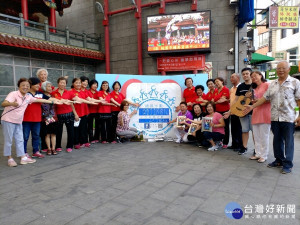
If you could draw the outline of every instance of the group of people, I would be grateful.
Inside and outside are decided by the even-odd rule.
[[[18,90],[10,93],[8,95],[1,105],[4,109],[1,120],[3,126],[4,146],[4,156],[8,157],[8,166],[13,167],[18,166],[11,154],[12,141],[15,140],[17,157],[21,157],[20,165],[37,162],[34,158],[44,158],[43,151],[48,155],[56,155],[63,150],[61,145],[64,123],[67,130],[67,135],[66,152],[72,152],[73,148],[77,149],[90,147],[91,144],[96,143],[100,140],[102,144],[113,143],[117,143],[117,137],[128,139],[138,135],[137,129],[129,127],[130,117],[134,115],[138,111],[134,110],[130,115],[127,111],[130,104],[136,107],[139,106],[125,99],[124,95],[120,92],[121,84],[117,81],[113,83],[111,92],[107,81],[103,81],[98,92],[98,82],[94,79],[90,81],[87,77],[83,76],[72,80],[72,85],[70,90],[66,90],[67,82],[67,77],[61,77],[57,79],[57,87],[54,87],[51,82],[47,81],[48,73],[46,69],[39,69],[37,72],[37,77],[32,77],[28,79],[22,77],[18,82]],[[27,150],[27,143],[31,134],[32,140],[32,153],[30,156]]]
[[[277,167],[282,168],[281,173],[285,174],[291,172],[293,166],[294,144],[294,135],[295,126],[300,126],[300,117],[296,117],[295,108],[300,106],[300,81],[294,78],[289,75],[290,67],[287,62],[283,61],[277,65],[277,71],[278,79],[268,83],[260,71],[252,71],[251,68],[245,68],[241,71],[244,82],[240,84],[240,75],[235,73],[231,75],[230,80],[233,86],[230,90],[224,85],[224,79],[220,77],[213,79],[208,79],[206,83],[209,91],[204,95],[204,88],[201,84],[194,87],[192,78],[186,78],[185,82],[186,88],[183,93],[183,99],[177,109],[179,117],[185,116],[185,120],[179,122],[175,119],[168,123],[178,122],[174,129],[177,143],[184,142],[197,141],[199,147],[205,146],[208,147],[208,151],[215,151],[221,148],[226,149],[232,149],[240,155],[245,154],[248,149],[249,132],[252,131],[255,149],[250,159],[262,163],[266,161],[269,153],[269,141],[270,131],[274,134],[273,146],[275,161],[268,164],[268,167]],[[231,129],[232,145],[228,146],[230,134]],[[191,126],[196,126],[196,129],[191,131]],[[205,121],[209,121],[207,128]]]
[[[215,151],[221,148],[237,151],[239,155],[246,154],[250,130],[252,131],[255,150],[250,159],[262,163],[266,161],[269,153],[269,137],[271,129],[274,135],[273,146],[275,161],[268,164],[268,167],[282,167],[281,173],[290,173],[293,166],[294,144],[294,127],[300,125],[300,117],[295,118],[294,108],[300,105],[300,81],[289,76],[290,67],[288,63],[284,61],[278,64],[277,69],[278,79],[268,83],[261,72],[245,68],[241,71],[244,82],[240,84],[240,75],[235,73],[231,75],[230,80],[233,86],[229,91],[222,77],[207,80],[208,93],[204,93],[205,88],[201,85],[194,87],[192,78],[186,78],[182,101],[178,107],[178,117],[168,122],[168,124],[178,122],[174,129],[177,143],[194,141],[198,143],[199,147],[205,146],[210,151]],[[91,144],[100,142],[104,144],[117,142],[117,137],[132,138],[138,134],[138,130],[129,126],[130,118],[138,112],[134,109],[131,114],[127,113],[130,104],[138,108],[139,105],[125,99],[124,95],[120,92],[121,84],[116,80],[112,85],[112,92],[107,81],[103,81],[98,92],[98,83],[95,79],[90,81],[87,77],[74,78],[70,90],[66,90],[67,80],[64,76],[57,79],[57,89],[47,79],[48,73],[46,69],[37,70],[37,77],[21,78],[18,82],[18,91],[10,92],[1,105],[5,108],[1,117],[4,139],[4,156],[8,156],[8,166],[18,166],[11,155],[12,140],[15,139],[17,157],[21,157],[20,165],[37,162],[34,158],[44,158],[40,151],[40,139],[42,151],[49,155],[55,155],[62,150],[61,139],[62,141],[63,124],[67,129],[67,137],[66,152],[72,152],[73,148],[77,149],[90,147]],[[27,152],[27,143],[31,132],[33,151],[31,157]],[[231,129],[232,145],[228,146]],[[178,120],[179,116],[184,120]]]

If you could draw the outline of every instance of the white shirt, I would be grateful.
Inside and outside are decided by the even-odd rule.
[[[300,99],[300,81],[290,76],[288,76],[286,80],[280,85],[278,79],[271,82],[267,91],[265,92],[264,97],[267,101],[268,99],[271,103],[271,121],[288,122],[294,123],[295,117],[295,112],[294,108],[298,105],[296,101]]]

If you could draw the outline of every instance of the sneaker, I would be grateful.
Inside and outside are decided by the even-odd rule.
[[[90,147],[91,144],[89,143],[85,143],[84,146],[86,147]]]
[[[58,152],[61,152],[62,150],[62,148],[56,148],[57,153]]]
[[[23,157],[25,158],[21,158],[20,164],[23,165],[25,165],[29,163],[35,163],[36,161],[37,160],[33,159],[27,157]]]
[[[222,147],[223,149],[227,149],[228,145],[223,145]]]
[[[291,168],[282,168],[281,173],[283,174],[287,174],[292,172]]]
[[[272,168],[279,168],[283,167],[282,163],[279,163],[276,161],[273,162],[268,164],[267,167]]]
[[[16,167],[17,165],[17,164],[14,160],[13,158],[12,158],[8,160],[8,166],[11,167]]]
[[[95,139],[94,141],[91,141],[91,144],[95,144],[96,143]]]
[[[72,148],[67,148],[66,151],[67,152],[69,153],[72,152]]]
[[[116,141],[112,141],[111,144],[116,144],[117,142]]]
[[[209,148],[208,147],[208,151],[217,151],[218,150],[218,146],[216,145],[214,146],[213,146]]]
[[[99,143],[99,140],[96,140],[93,142],[98,143]]]
[[[48,149],[44,149],[42,150],[40,151],[46,153],[47,153]]]
[[[181,142],[181,139],[179,138],[174,142],[179,143]]]
[[[36,157],[37,158],[42,158],[46,157],[43,155],[38,151],[31,156],[34,158]]]
[[[31,155],[30,157],[28,153],[25,153],[25,155],[26,157],[31,159]]]
[[[75,145],[74,148],[76,149],[80,149],[81,146],[79,145]]]
[[[258,161],[258,163],[262,163],[266,161],[267,160],[263,158],[259,158]]]
[[[222,141],[219,141],[215,143],[216,145],[217,146],[219,147],[217,148],[222,148],[223,146],[223,145]]]
[[[241,155],[246,153],[247,152],[247,148],[242,148],[242,150],[241,148],[239,152],[238,150],[238,154]]]
[[[107,144],[109,142],[104,141],[100,142],[103,144]]]

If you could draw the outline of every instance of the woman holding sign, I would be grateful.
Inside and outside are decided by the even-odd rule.
[[[225,123],[223,117],[220,113],[216,112],[215,113],[216,107],[216,105],[212,102],[208,102],[206,106],[206,110],[208,114],[207,116],[203,118],[202,123],[202,129],[204,137],[211,145],[211,147],[207,149],[209,150],[207,151],[217,151],[220,146],[215,143],[219,142],[221,142],[225,136],[225,130],[224,132]]]
[[[188,141],[197,141],[198,143],[198,147],[201,147],[202,145],[203,138],[203,134],[201,130],[202,120],[205,114],[202,112],[200,104],[197,103],[193,105],[193,109],[192,113],[193,117],[193,120],[187,118],[187,121],[190,121],[191,123],[188,133],[187,138]]]

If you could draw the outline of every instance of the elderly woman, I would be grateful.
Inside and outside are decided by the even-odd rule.
[[[88,124],[88,131],[89,139],[90,143],[94,144],[99,142],[100,134],[100,123],[99,119],[98,110],[99,105],[93,105],[89,104],[88,107],[89,107]],[[98,99],[98,90],[97,92],[98,86],[98,81],[94,79],[90,81],[89,84],[90,89],[88,90],[88,94],[91,98]],[[94,123],[95,125],[95,130],[94,127]]]
[[[212,118],[212,123],[211,121],[210,125],[212,128],[212,132],[206,131],[203,132],[204,139],[206,139],[211,145],[211,147],[207,149],[209,150],[207,151],[216,151],[220,147],[219,144],[225,136],[225,130],[224,132],[225,123],[223,117],[220,113],[216,112],[216,107],[214,103],[212,102],[208,102],[206,106],[206,110],[208,114],[206,117],[208,117]]]
[[[74,139],[74,120],[78,121],[79,117],[77,113],[73,104],[69,105],[58,105],[56,109],[56,111],[58,119],[58,123],[56,143],[56,149],[57,153],[62,151],[61,143],[63,128],[63,124],[65,124],[67,129],[67,142],[66,151],[70,153],[73,149]],[[65,77],[61,77],[57,79],[58,87],[58,88],[50,94],[54,97],[64,102],[73,101],[75,101],[72,103],[78,103],[85,102],[85,100],[81,98],[74,94],[75,93],[67,90],[66,91],[67,80]]]
[[[79,97],[81,100],[81,104],[74,104],[75,110],[74,115],[75,113],[75,119],[77,122],[77,116],[79,120],[80,118],[80,122],[78,127],[74,127],[74,144],[75,149],[79,149],[83,147],[90,147],[90,143],[88,143],[88,123],[87,125],[88,120],[87,117],[89,113],[88,104],[98,105],[97,104],[96,102],[102,102],[99,100],[95,100],[91,99],[88,95],[88,91],[82,90],[82,82],[80,78],[74,78],[72,82],[72,88],[70,91],[73,95]]]
[[[104,144],[110,143],[115,144],[116,142],[114,139],[112,129],[112,119],[111,106],[117,106],[118,104],[115,100],[111,98],[111,96],[109,92],[109,83],[106,81],[102,81],[101,85],[100,90],[98,93],[98,98],[103,101],[99,106],[98,110],[99,114],[101,131],[101,143]]]
[[[204,90],[205,89],[204,86],[200,85],[197,85],[195,88],[195,93],[197,94],[197,98],[195,99],[195,103],[199,104],[201,107],[202,111],[205,111],[205,106],[208,101],[207,101],[205,97]]]
[[[138,103],[134,103],[126,99],[124,95],[120,92],[121,86],[121,84],[117,81],[115,81],[112,86],[113,90],[110,94],[111,98],[111,100],[112,100],[116,101],[113,103],[117,106],[111,106],[112,120],[112,134],[114,141],[116,138],[116,130],[118,119],[118,115],[120,111],[120,106],[122,101],[125,100],[131,105],[138,107],[139,105]]]
[[[117,135],[122,136],[125,138],[129,139],[137,135],[138,135],[138,131],[136,128],[130,127],[129,128],[130,118],[138,112],[135,110],[130,114],[127,113],[127,111],[129,107],[129,103],[125,100],[124,99],[121,103],[120,108],[121,110],[118,115],[118,121],[116,131]]]
[[[18,82],[18,91],[14,91],[9,93],[5,100],[2,102],[1,106],[5,108],[1,117],[1,122],[3,127],[4,145],[4,156],[8,156],[8,166],[13,167],[17,166],[17,164],[12,157],[11,154],[12,139],[15,139],[16,150],[17,156],[21,158],[20,164],[23,165],[36,162],[36,160],[30,158],[25,155],[24,148],[24,144],[22,124],[24,113],[28,105],[29,104],[34,102],[45,103],[51,103],[53,102],[48,100],[42,99],[38,99],[29,94],[27,94],[29,90],[30,86],[28,79],[24,78],[20,78]]]
[[[216,88],[215,94],[213,98],[213,100],[216,105],[216,112],[220,113],[222,115],[226,113],[230,108],[229,100],[230,98],[230,93],[229,89],[225,86],[224,85],[224,79],[220,77],[217,77],[214,81]],[[225,119],[224,118],[225,124],[225,136],[223,142],[223,148],[227,148],[229,140],[230,133],[229,126],[229,118]]]
[[[197,126],[196,130],[191,133],[192,134],[187,134],[187,140],[190,141],[197,141],[197,145],[200,147],[202,146],[203,136],[203,134],[201,130],[202,120],[205,114],[202,112],[200,104],[197,103],[193,105],[193,109],[192,114],[193,116],[193,120],[192,120],[188,118],[187,117],[187,121],[190,121],[192,126],[192,124],[194,124],[198,125]],[[187,125],[190,126],[190,124]],[[185,140],[185,139],[186,138],[182,139]],[[197,89],[197,86],[196,87]]]
[[[30,134],[31,132],[32,142],[33,152],[32,157],[40,158],[44,158],[44,154],[43,156],[39,151],[40,135],[40,130],[42,119],[42,112],[41,103],[37,103],[35,104],[30,104],[26,109],[24,114],[22,126],[23,126],[24,146],[24,150],[27,155],[28,158],[29,156],[27,153],[27,143],[29,139]],[[52,98],[38,91],[39,89],[39,85],[40,81],[37,77],[32,77],[28,79],[30,84],[30,89],[28,93],[29,94],[36,98],[49,100],[53,103],[59,104],[63,104],[61,102],[54,98]]]
[[[212,101],[213,97],[214,99],[216,89],[215,88],[214,80],[212,79],[208,79],[206,82],[206,84],[209,90],[208,91],[205,96],[207,101]]]
[[[43,93],[44,92],[41,86],[42,86],[42,83],[46,82],[48,77],[48,72],[45,68],[41,68],[37,70],[36,75],[40,81],[39,85],[39,89],[38,91]],[[42,129],[40,130],[41,146],[42,152],[47,152],[47,146],[45,140],[46,133],[44,131],[46,130]],[[54,90],[54,86],[51,86],[51,89]],[[41,124],[41,128],[43,125],[43,121]]]
[[[266,161],[268,156],[269,150],[269,137],[271,125],[271,107],[270,102],[266,102],[253,110],[251,123],[252,123],[254,139],[255,139],[255,155],[249,158],[252,160],[257,160],[260,164]],[[253,71],[250,76],[252,80],[252,86],[254,90],[254,96],[255,98],[253,102],[254,103],[263,96],[268,89],[269,85],[264,78],[261,72],[257,71]]]
[[[54,105],[50,104],[42,104],[42,118],[43,120],[41,124],[41,129],[45,134],[45,141],[47,148],[47,155],[57,155],[57,153],[55,149],[56,145],[56,136],[58,124],[57,120],[58,121],[55,108]],[[52,87],[52,83],[48,81],[46,81],[42,83],[41,88],[44,92],[44,95],[51,97]]]

